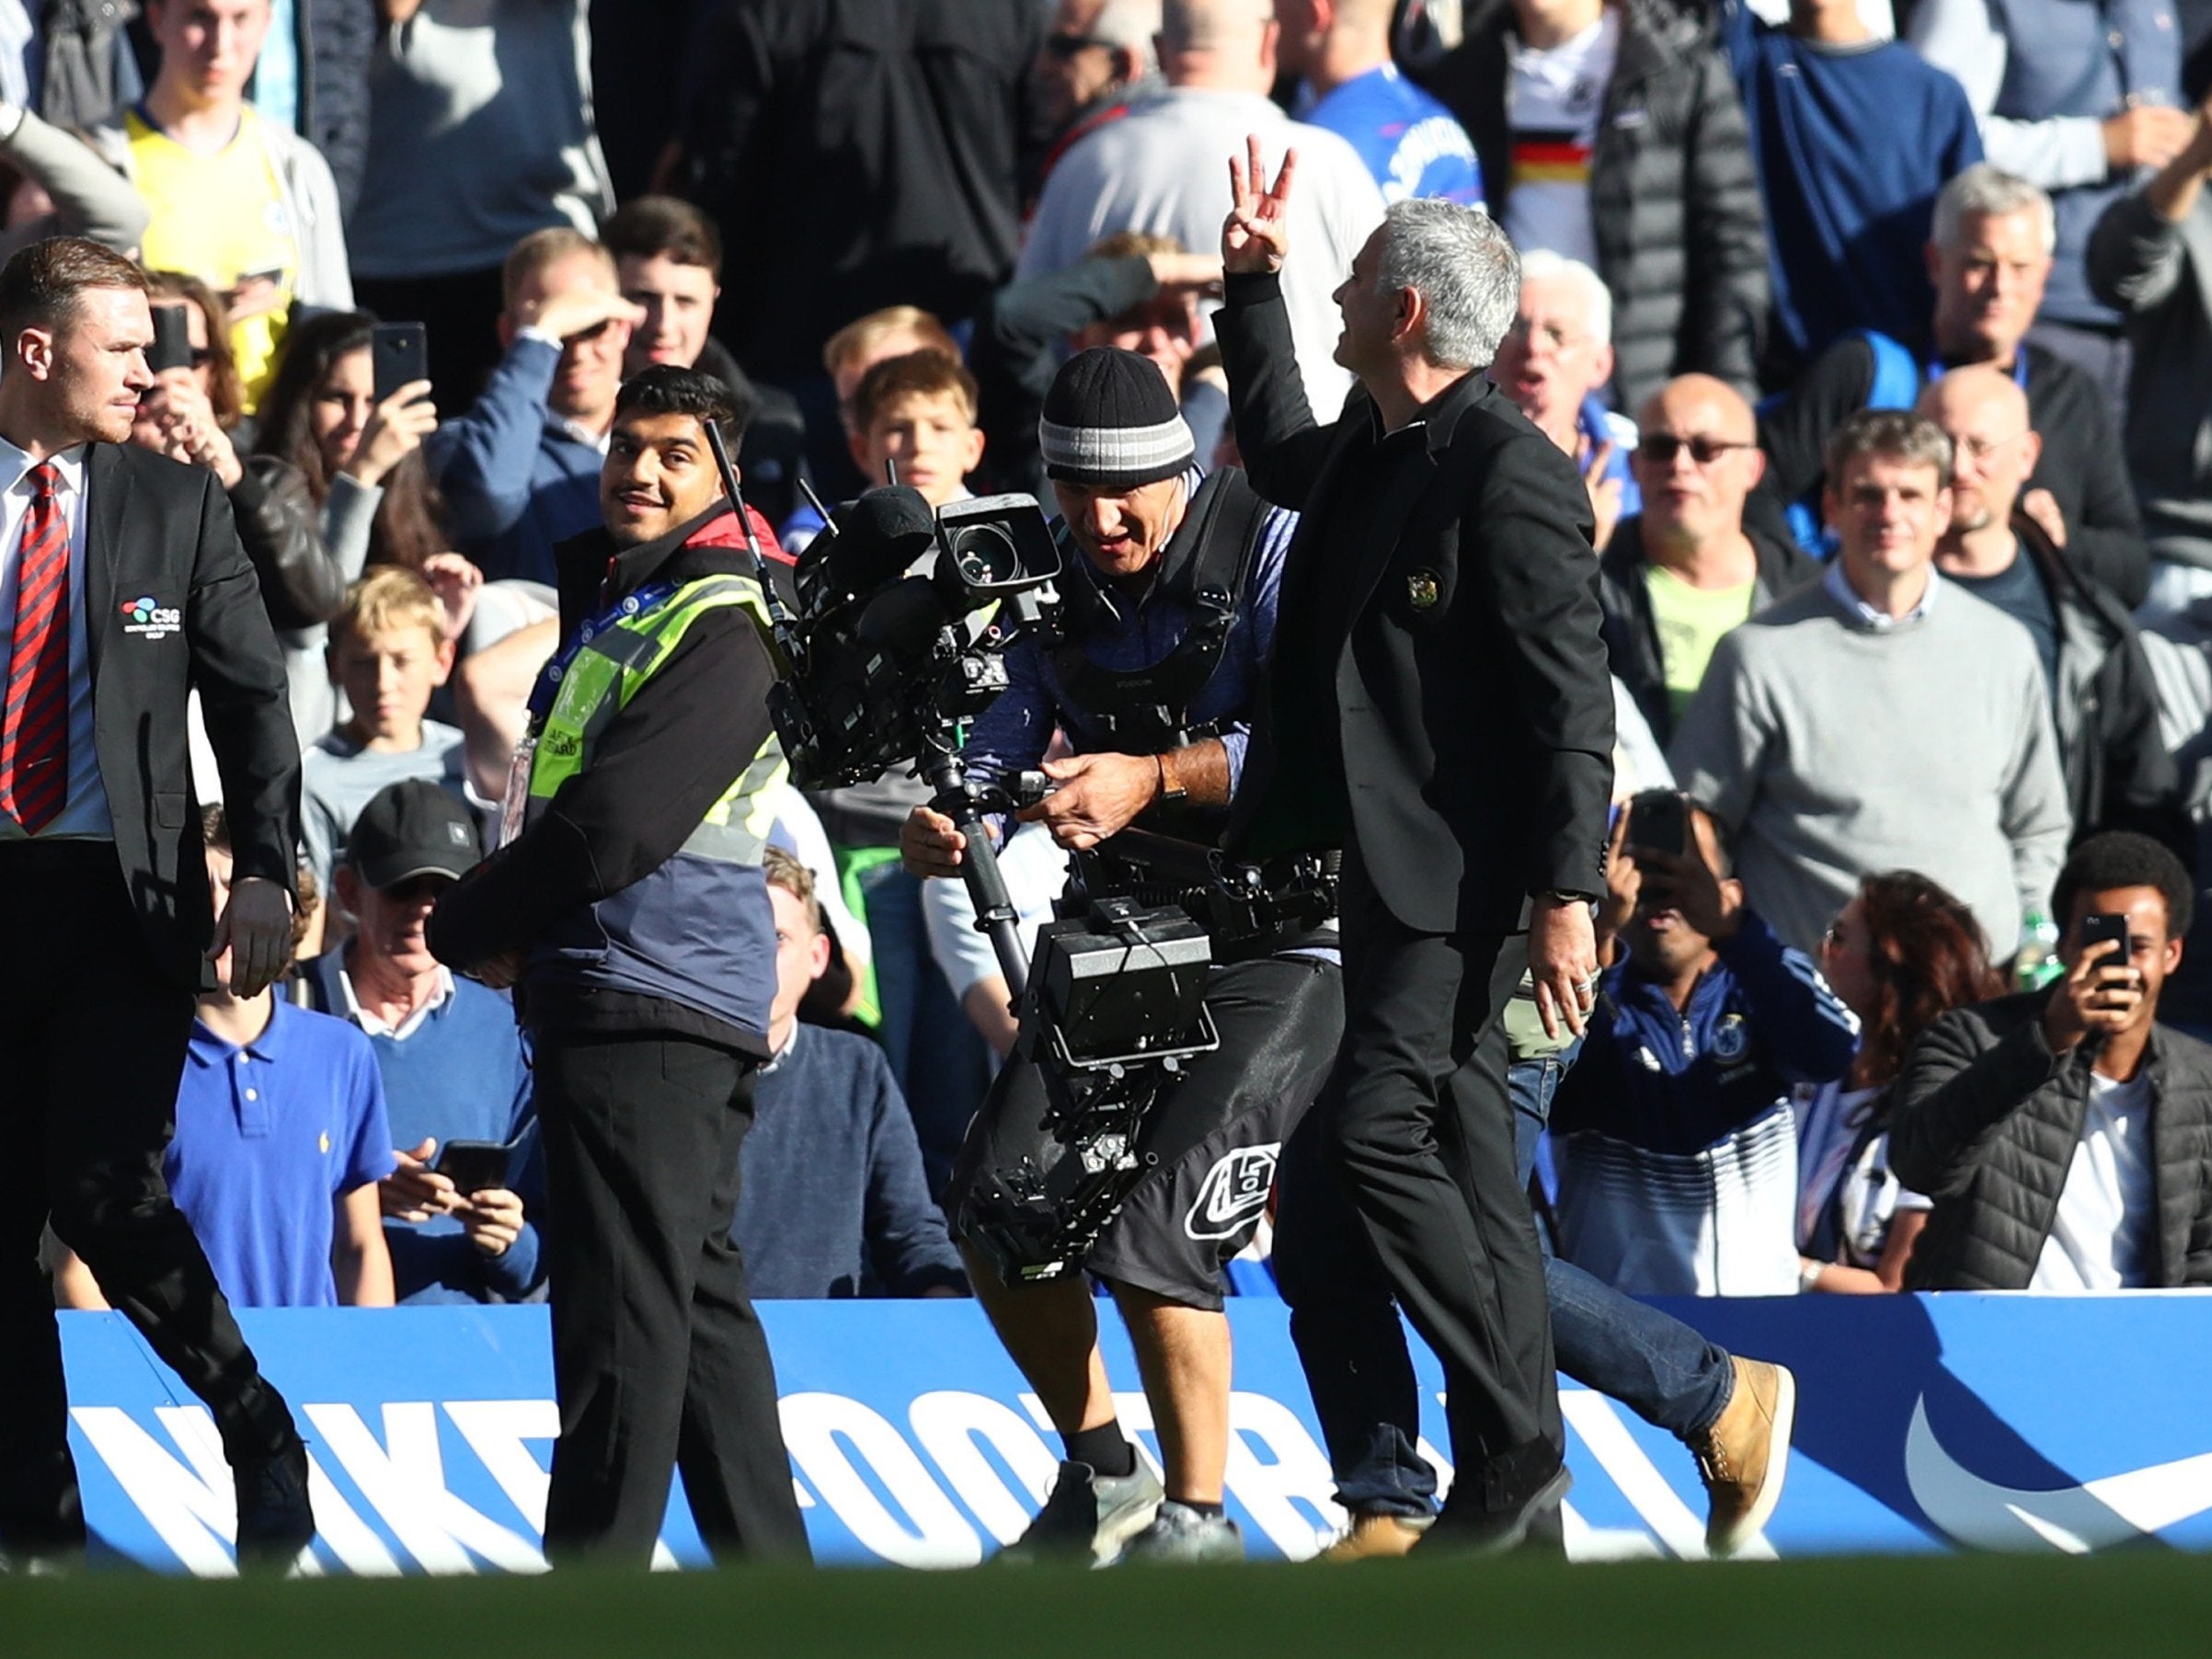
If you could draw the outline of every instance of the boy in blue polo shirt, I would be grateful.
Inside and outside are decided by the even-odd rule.
[[[366,1037],[344,1022],[294,1006],[271,990],[241,1001],[223,990],[201,994],[178,1093],[176,1133],[165,1160],[165,1176],[232,1304],[242,1307],[390,1306],[394,1301],[392,1270],[382,1230],[377,1182],[394,1164],[378,1070]],[[203,830],[217,914],[227,898],[232,863],[227,828],[220,806],[204,808]],[[99,1306],[80,1264],[66,1262],[58,1276],[70,1306]],[[228,962],[217,960],[218,979],[227,978]]]

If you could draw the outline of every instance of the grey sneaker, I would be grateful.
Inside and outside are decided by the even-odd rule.
[[[1049,1561],[1084,1561],[1101,1566],[1115,1560],[1129,1539],[1146,1528],[1162,1505],[1163,1493],[1158,1480],[1140,1459],[1133,1473],[1121,1477],[1100,1476],[1087,1464],[1063,1460],[1050,1495],[1022,1538],[1002,1550],[995,1559],[1011,1564]]]
[[[1131,1538],[1119,1557],[1122,1563],[1167,1564],[1240,1562],[1245,1558],[1240,1527],[1224,1515],[1202,1513],[1173,1500],[1163,1502],[1149,1525]]]

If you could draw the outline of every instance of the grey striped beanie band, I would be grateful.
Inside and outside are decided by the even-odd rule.
[[[1038,429],[1040,452],[1048,476],[1060,481],[1106,488],[1134,488],[1179,475],[1195,461],[1195,440],[1163,373],[1150,359],[1118,348],[1098,347],[1081,352],[1063,364],[1045,399]]]

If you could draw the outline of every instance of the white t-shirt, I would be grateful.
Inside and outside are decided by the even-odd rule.
[[[2034,1291],[2102,1290],[2143,1287],[2149,1282],[2156,1201],[2151,1147],[2151,1093],[2148,1067],[2126,1083],[2093,1073],[2082,1128],[2059,1199],[2052,1230],[2044,1245],[2028,1288]]]
[[[1615,68],[1621,36],[1620,10],[1609,4],[1592,25],[1556,47],[1540,50],[1510,43],[1507,107],[1511,138],[1510,189],[1506,200],[1504,225],[1518,250],[1546,249],[1596,268],[1597,250],[1588,196],[1591,160],[1606,90]]]
[[[1140,102],[1127,118],[1098,129],[1070,149],[1050,174],[1031,222],[1015,275],[1025,280],[1077,264],[1094,243],[1119,230],[1137,230],[1174,236],[1194,252],[1216,251],[1228,205],[1227,160],[1245,154],[1247,134],[1258,134],[1270,181],[1289,147],[1300,157],[1289,210],[1291,257],[1282,270],[1281,288],[1309,407],[1319,423],[1336,418],[1353,382],[1333,360],[1343,320],[1332,295],[1385,211],[1381,193],[1358,151],[1336,132],[1289,120],[1263,94],[1181,86]],[[1206,306],[1209,338],[1213,306]]]

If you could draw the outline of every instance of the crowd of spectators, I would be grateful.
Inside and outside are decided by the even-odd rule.
[[[1717,1294],[2212,1283],[2212,1187],[2205,1177],[2212,978],[2189,952],[2212,764],[2212,8],[2164,0],[162,0],[93,8],[0,0],[0,251],[63,231],[137,257],[183,324],[132,440],[219,477],[285,651],[305,770],[305,909],[294,976],[271,997],[202,1001],[168,1173],[234,1299],[247,1304],[538,1298],[544,1208],[525,1053],[504,994],[447,972],[422,944],[428,912],[487,845],[530,686],[556,646],[553,547],[594,526],[618,387],[649,364],[697,366],[728,384],[746,426],[739,461],[764,545],[796,555],[833,503],[893,473],[935,506],[1002,489],[1044,494],[1036,427],[1057,364],[1100,343],[1140,350],[1163,370],[1209,465],[1237,461],[1213,326],[1230,155],[1297,156],[1284,292],[1306,400],[1325,419],[1344,400],[1336,288],[1389,202],[1425,195],[1487,208],[1521,254],[1519,313],[1489,373],[1587,484],[1621,731],[1602,999],[1580,1052],[1516,1032],[1516,1089],[1537,1091],[1533,1190],[1559,1259],[1613,1290]],[[966,1289],[937,1203],[968,1119],[1014,1035],[1003,983],[948,883],[920,884],[895,853],[916,780],[781,795],[770,865],[781,986],[735,1230],[764,1296],[943,1295]],[[1033,926],[1065,873],[1049,834],[1029,829],[1006,849],[1011,886]],[[423,325],[420,372],[392,384],[377,360],[378,323]],[[97,1306],[98,1287],[64,1259],[56,1294]]]

